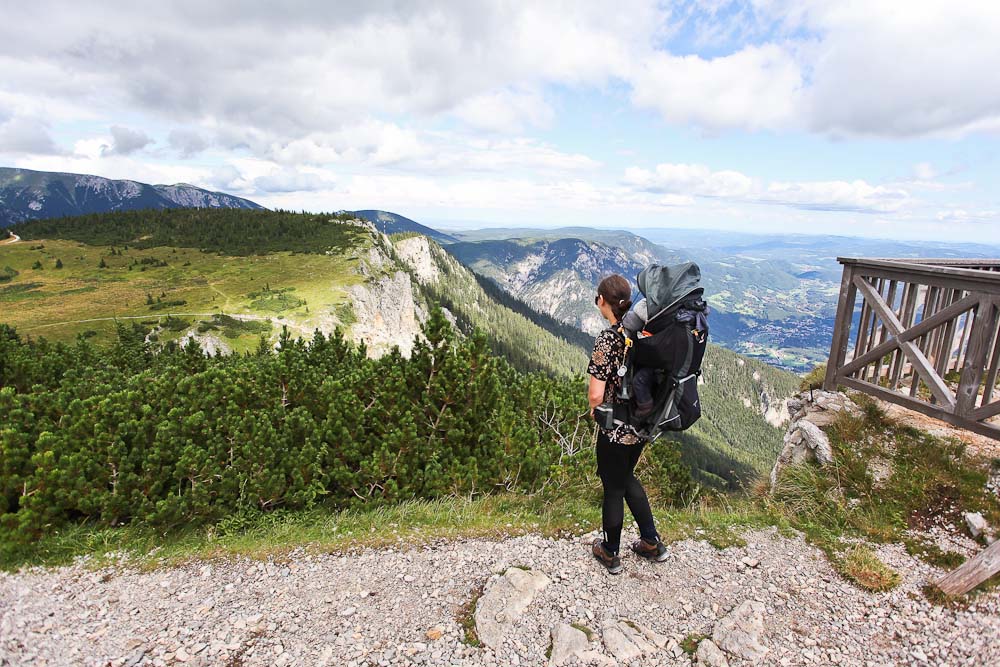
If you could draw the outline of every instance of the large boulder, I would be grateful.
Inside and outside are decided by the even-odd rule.
[[[585,633],[565,623],[559,623],[551,630],[552,640],[552,649],[549,664],[554,667],[558,667],[572,657],[576,657],[588,650],[589,642]]]
[[[720,648],[727,653],[753,663],[760,661],[771,650],[761,642],[761,636],[764,631],[763,617],[766,609],[762,603],[748,600],[743,602],[716,624],[712,634],[712,641]]]
[[[499,647],[504,635],[525,611],[537,593],[546,587],[551,580],[542,572],[512,567],[496,580],[486,591],[477,603],[474,615],[477,635],[483,644],[495,650]]]
[[[805,392],[788,401],[789,410],[794,411],[783,441],[783,446],[770,474],[770,484],[772,491],[777,483],[778,475],[783,467],[813,461],[821,465],[833,463],[833,454],[829,439],[820,427],[830,424],[841,413],[859,414],[860,410],[849,398],[838,392],[815,391]]]

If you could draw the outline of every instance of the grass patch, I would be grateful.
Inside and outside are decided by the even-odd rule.
[[[882,562],[870,548],[863,546],[855,546],[850,549],[845,556],[838,561],[838,571],[844,576],[869,591],[878,592],[886,591],[896,587],[900,582],[900,575]]]
[[[334,305],[333,313],[341,324],[345,326],[349,326],[356,322],[356,318],[354,309],[350,302],[345,302]]]
[[[294,287],[289,287],[274,289],[267,287],[263,290],[252,292],[247,295],[250,300],[249,308],[255,310],[275,313],[279,313],[306,305],[306,301],[293,295]]]
[[[224,337],[233,339],[245,335],[251,335],[255,336],[268,333],[272,330],[272,323],[268,320],[246,320],[223,314],[215,314],[211,320],[200,322],[197,329],[199,333],[206,333],[210,331],[220,331]]]
[[[44,293],[37,291],[44,285],[39,282],[28,282],[9,285],[0,288],[0,302],[10,302],[45,297]]]
[[[587,637],[588,641],[594,641],[596,634],[592,629],[585,625],[573,622],[570,626],[579,631],[584,633]]]
[[[688,633],[680,643],[680,646],[684,652],[690,656],[694,656],[701,641],[707,639],[707,635],[699,633]]]
[[[456,616],[456,619],[463,631],[465,643],[474,647],[481,647],[482,645],[476,630],[475,615],[476,607],[484,592],[485,580],[473,588],[470,597],[459,609]],[[551,652],[551,644],[549,649]]]
[[[183,318],[170,315],[168,315],[162,323],[164,328],[170,331],[177,332],[185,330],[191,326],[191,321]]]
[[[925,432],[888,420],[876,402],[864,396],[855,396],[861,415],[841,414],[826,430],[834,452],[834,463],[822,469],[812,465],[790,466],[782,471],[769,504],[774,512],[784,515],[789,525],[805,533],[807,539],[826,553],[838,571],[865,588],[888,584],[875,575],[876,564],[867,562],[874,572],[867,574],[863,552],[846,551],[842,538],[851,537],[877,543],[898,542],[906,544],[910,553],[936,566],[951,567],[957,558],[911,537],[909,530],[924,530],[933,525],[947,525],[957,532],[963,532],[962,511],[981,511],[990,523],[1000,520],[1000,500],[984,489],[989,469],[988,462],[967,456],[964,443],[956,440],[937,438]],[[877,482],[871,475],[870,462],[877,459],[888,462],[889,477]]]
[[[184,299],[174,299],[170,300],[160,300],[148,306],[149,310],[157,311],[171,308],[175,308],[186,305],[187,301]]]
[[[956,568],[966,561],[965,556],[959,553],[941,550],[935,543],[910,537],[905,539],[903,543],[908,554],[916,557],[928,563],[949,571]]]
[[[811,389],[817,389],[821,388],[825,380],[827,369],[827,364],[818,364],[811,369],[806,375],[804,375],[799,386],[799,391],[808,391]]]

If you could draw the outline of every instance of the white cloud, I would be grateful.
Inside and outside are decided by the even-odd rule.
[[[633,167],[626,170],[624,181],[640,190],[655,193],[664,193],[713,197],[740,197],[749,194],[754,187],[754,180],[738,171],[726,170],[713,172],[706,165],[662,163],[651,172],[645,169]]]
[[[913,166],[913,173],[917,181],[933,181],[938,175],[932,164],[928,162],[919,162]]]
[[[862,180],[848,181],[798,182],[772,182],[760,196],[761,201],[781,204],[808,210],[833,211],[848,211],[864,213],[886,213],[900,210],[909,200],[909,195],[905,190],[884,186],[874,186]]]
[[[286,193],[328,190],[334,186],[332,179],[318,173],[306,172],[293,169],[282,169],[253,179],[253,186],[256,191],[263,193]]]
[[[7,119],[0,119],[0,154],[62,155],[64,151],[53,140],[45,123],[37,119],[20,116],[14,116]]]
[[[978,223],[978,224],[987,223],[995,224],[1000,221],[1000,211],[994,210],[979,210],[952,209],[940,211],[935,218],[940,222],[945,223],[955,223],[959,224]]]
[[[208,143],[200,133],[189,129],[173,129],[168,135],[167,141],[171,148],[178,152],[182,158],[189,158],[202,152],[208,147]]]
[[[453,112],[457,117],[472,127],[503,133],[514,134],[521,132],[527,126],[544,127],[552,123],[555,114],[552,108],[538,91],[499,90],[485,93],[469,99],[459,104]]]
[[[612,7],[600,1],[540,0],[532,3],[448,2],[301,3],[291,6],[220,2],[129,3],[110,1],[72,7],[50,0],[6,6],[0,29],[0,101],[20,114],[51,121],[128,112],[148,115],[163,124],[194,129],[238,136],[257,149],[292,146],[349,128],[368,116],[425,123],[452,116],[471,127],[510,135],[552,123],[556,113],[547,99],[551,86],[595,91],[624,89],[637,107],[653,109],[670,123],[689,124],[715,132],[730,128],[783,131],[805,129],[829,135],[918,136],[1000,130],[1000,3],[972,0],[956,5],[939,0],[909,3],[903,12],[895,1],[756,0],[661,5],[653,0],[623,0]],[[414,145],[398,145],[376,159],[390,165],[412,154]],[[682,38],[707,50],[704,55],[686,55],[672,47]],[[178,138],[171,145],[189,157],[199,145]]]
[[[883,213],[898,211],[911,200],[909,193],[899,186],[872,185],[862,180],[844,181],[763,182],[737,171],[729,170],[712,171],[706,165],[662,163],[651,170],[635,167],[627,168],[622,182],[640,192],[688,197],[718,198],[753,203],[777,204],[807,210],[826,211],[879,212]]]
[[[694,124],[710,130],[737,127],[753,130],[775,128],[793,129],[802,123],[797,114],[801,101],[803,82],[801,69],[791,53],[777,45],[750,46],[734,54],[706,60],[696,55],[680,57],[664,53],[651,54],[634,71],[630,78],[633,87],[632,100],[637,106],[655,109],[669,122],[681,124]]]
[[[138,151],[153,143],[153,139],[141,131],[135,130],[126,127],[114,125],[110,129],[112,143],[104,147],[103,153],[107,155],[128,155]]]

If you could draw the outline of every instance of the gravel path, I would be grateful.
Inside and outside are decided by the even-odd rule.
[[[770,530],[746,532],[747,546],[717,550],[705,542],[688,540],[670,545],[670,557],[663,563],[648,563],[628,554],[623,575],[610,576],[589,556],[589,536],[558,540],[529,536],[493,541],[475,540],[438,543],[409,550],[367,550],[351,555],[292,553],[279,563],[236,558],[141,572],[126,565],[93,571],[84,565],[0,574],[0,665],[345,665],[545,665],[552,627],[563,621],[597,630],[607,621],[630,619],[679,642],[690,633],[710,634],[718,621],[746,599],[765,604],[763,643],[769,650],[760,665],[995,665],[1000,663],[1000,590],[984,595],[969,610],[945,610],[927,603],[918,589],[943,572],[910,557],[897,544],[878,548],[879,556],[903,575],[903,585],[890,593],[868,594],[839,579],[819,550]],[[539,592],[497,651],[465,645],[456,614],[475,590],[510,566],[526,566],[545,573],[552,582]],[[671,642],[666,648],[632,661],[637,665],[690,665],[692,660]],[[605,653],[598,631],[589,648]]]

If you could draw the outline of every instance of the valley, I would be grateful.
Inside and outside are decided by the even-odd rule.
[[[473,269],[560,320],[594,333],[601,325],[588,301],[601,274],[615,272],[633,278],[641,267],[653,262],[670,263],[693,260],[700,266],[708,303],[712,306],[712,340],[729,349],[789,371],[803,374],[828,357],[841,274],[837,256],[894,257],[992,257],[1000,253],[1000,249],[985,245],[911,242],[827,236],[758,234],[686,229],[635,229],[603,230],[579,227],[555,228],[501,228],[451,232],[461,240],[445,247]]]
[[[101,346],[113,343],[122,324],[156,346],[193,343],[210,354],[246,353],[278,346],[285,330],[292,339],[310,340],[316,331],[328,337],[339,330],[371,358],[399,352],[409,357],[432,308],[440,306],[461,336],[480,332],[491,351],[520,370],[570,378],[581,385],[592,338],[536,309],[538,303],[511,297],[474,274],[445,247],[415,232],[386,235],[349,214],[330,215],[227,211],[165,211],[154,214],[126,212],[23,224],[14,228],[23,241],[0,247],[0,267],[9,267],[9,276],[0,286],[0,321],[13,327],[22,337],[74,344],[82,340]],[[709,487],[735,488],[767,468],[780,445],[781,401],[797,388],[797,377],[712,345],[705,359],[702,398],[712,408],[692,430],[679,436],[681,454],[699,482]],[[602,261],[577,265],[594,277],[629,259],[623,250],[611,250]],[[550,249],[561,262],[593,246],[575,241],[553,244]],[[592,284],[579,298],[591,300]]]

